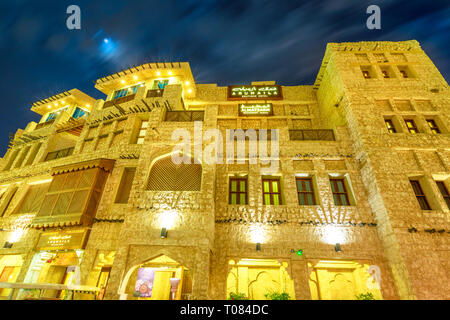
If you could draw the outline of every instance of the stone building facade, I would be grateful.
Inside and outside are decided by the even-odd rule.
[[[266,294],[287,292],[291,299],[355,299],[356,295],[370,293],[377,299],[450,299],[449,277],[450,189],[450,90],[445,80],[416,41],[390,42],[329,43],[314,85],[279,86],[273,81],[253,82],[249,85],[223,86],[196,83],[188,63],[149,63],[98,79],[95,86],[108,97],[96,100],[75,89],[35,102],[31,110],[43,116],[39,123],[32,122],[17,131],[2,161],[0,175],[0,282],[31,283],[72,283],[101,289],[97,299],[225,299],[231,294],[242,294],[252,299],[266,299]],[[275,171],[266,170],[269,165],[260,156],[255,163],[250,160],[251,129],[255,129],[259,142],[264,141],[261,128],[270,130],[269,159],[279,164]],[[0,289],[2,299],[46,298],[66,298],[66,290],[23,290]],[[219,140],[223,142],[219,155],[230,145],[236,150],[232,161],[206,161]],[[250,138],[233,140],[228,130],[245,129]],[[180,132],[189,135],[188,147],[180,148]],[[73,294],[76,299],[92,299],[88,291]],[[189,163],[174,164],[172,158],[180,155]],[[237,153],[239,143],[246,146],[244,154]],[[275,143],[280,147],[278,156],[271,149]],[[153,285],[151,297],[144,297]],[[146,278],[144,270],[150,271],[150,279]]]

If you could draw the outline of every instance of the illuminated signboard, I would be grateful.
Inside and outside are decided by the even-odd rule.
[[[231,100],[256,99],[282,99],[282,95],[281,86],[277,85],[246,85],[238,86],[234,85],[232,86],[228,86],[228,99]]]
[[[61,232],[45,232],[40,235],[39,241],[37,245],[37,249],[42,250],[52,250],[75,249],[83,249],[87,233],[87,229],[82,229],[80,230],[73,230]]]
[[[260,104],[256,103],[247,103],[249,104],[242,103],[244,104],[239,104],[239,116],[266,116],[273,115],[273,107],[271,103],[264,103]]]

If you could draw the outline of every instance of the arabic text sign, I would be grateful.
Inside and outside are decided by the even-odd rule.
[[[80,230],[74,230],[62,232],[45,232],[40,235],[39,241],[37,245],[37,249],[44,250],[72,249],[79,249],[83,248],[84,242],[86,236],[87,230],[82,229]]]
[[[250,104],[239,104],[239,116],[262,116],[273,115],[273,107],[271,103],[264,103],[262,104],[252,103]]]
[[[282,99],[282,95],[281,86],[277,85],[246,85],[238,86],[234,85],[232,86],[228,86],[228,99],[232,100],[251,99]]]

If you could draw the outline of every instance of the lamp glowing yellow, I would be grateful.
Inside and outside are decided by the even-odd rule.
[[[335,243],[343,244],[347,242],[347,232],[344,227],[329,226],[325,226],[323,230],[322,239],[323,242],[330,244],[337,244]]]
[[[177,211],[172,209],[173,210],[167,210],[162,212],[159,217],[160,226],[161,228],[172,229],[175,225],[178,218],[178,214]]]
[[[137,80],[138,77],[136,75],[132,77],[134,78],[132,79]]]
[[[161,74],[158,70],[156,74],[158,76],[160,76]]]
[[[123,80],[121,80],[121,83],[124,84],[126,82]]]
[[[185,81],[185,85],[189,85],[191,83],[189,81]]]
[[[21,238],[24,232],[24,230],[20,228],[19,228],[15,230],[14,230],[11,235],[8,242],[13,243],[14,243],[18,242]]]
[[[86,107],[90,107],[90,104],[86,104]]]
[[[192,93],[192,89],[188,89],[188,93]]]
[[[172,71],[169,71],[168,74],[170,76],[173,74]]]
[[[262,225],[258,224],[255,224],[250,226],[250,233],[251,241],[254,243],[264,243],[265,238],[265,231]]]

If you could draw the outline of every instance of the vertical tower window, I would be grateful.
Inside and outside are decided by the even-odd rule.
[[[385,124],[387,129],[389,133],[395,133],[397,132],[393,123],[391,119],[385,119]]]
[[[146,135],[147,130],[149,121],[147,120],[142,120],[139,129],[139,133],[138,131],[136,141],[135,143],[139,144],[143,144],[144,143],[144,139]]]
[[[280,205],[281,203],[281,196],[280,179],[278,178],[268,178],[262,180],[263,184],[263,201],[264,205]]]
[[[414,191],[416,197],[422,210],[431,210],[431,208],[429,204],[423,191],[419,181],[417,180],[410,180],[411,185]]]
[[[405,119],[405,123],[409,132],[413,134],[419,133],[419,132],[415,123],[414,120],[410,119]]]
[[[229,204],[238,204],[243,205],[247,204],[247,178],[230,178],[229,193]]]
[[[128,201],[136,169],[135,167],[131,167],[129,168],[125,168],[123,172],[118,191],[116,196],[115,203],[127,203]]]
[[[426,120],[432,133],[435,134],[440,134],[441,132],[434,119],[428,119]]]
[[[445,185],[444,181],[436,181],[436,183],[444,199],[445,200],[448,207],[450,210],[450,195],[446,186]]]
[[[300,205],[314,205],[316,204],[314,192],[313,183],[311,178],[296,178],[297,191],[298,195],[298,200]]]
[[[350,204],[347,190],[346,188],[344,179],[330,179],[331,187],[333,195],[335,205],[338,206],[349,206]]]

